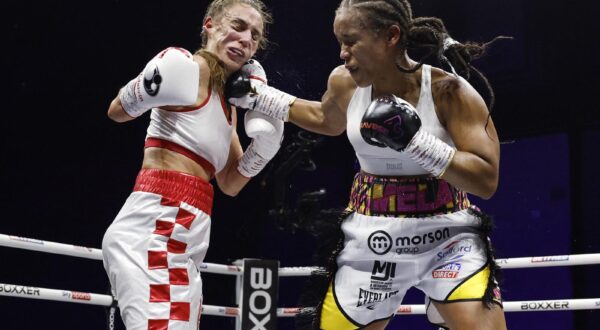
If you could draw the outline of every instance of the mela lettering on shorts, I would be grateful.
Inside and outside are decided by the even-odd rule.
[[[442,208],[447,204],[453,201],[451,192],[448,185],[442,184],[438,187],[436,198],[432,201],[427,198],[427,189],[419,189],[417,184],[386,184],[383,190],[382,196],[372,199],[371,210],[375,212],[387,213],[391,211],[400,212],[428,212]],[[387,164],[388,169],[395,164]]]

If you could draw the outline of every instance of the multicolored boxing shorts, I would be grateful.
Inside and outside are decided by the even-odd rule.
[[[414,287],[424,292],[428,299],[442,303],[474,300],[496,302],[501,305],[498,288],[494,276],[495,268],[488,239],[481,229],[486,226],[479,210],[470,206],[465,196],[457,196],[456,191],[443,181],[432,178],[413,179],[409,182],[394,178],[373,177],[360,174],[355,181],[351,205],[353,212],[342,223],[341,229],[344,236],[343,248],[337,256],[337,267],[320,310],[320,328],[327,330],[357,329],[377,321],[391,318],[396,313],[408,289]],[[432,304],[427,304],[429,322],[442,325],[443,321]],[[398,197],[398,192],[404,192],[404,196]],[[390,217],[395,211],[398,217]],[[362,195],[357,197],[357,188]],[[396,211],[403,208],[403,214]],[[390,200],[395,202],[392,209]]]

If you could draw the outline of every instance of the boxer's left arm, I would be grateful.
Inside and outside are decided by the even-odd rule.
[[[440,119],[452,138],[457,150],[452,161],[442,177],[446,181],[458,188],[486,199],[490,198],[495,192],[498,186],[500,153],[499,140],[496,130],[484,101],[477,91],[465,80],[452,77],[449,81],[442,81],[443,90],[435,100]]]
[[[248,111],[245,113],[244,124],[245,130],[248,136],[252,138],[250,145],[242,153],[242,148],[237,134],[234,129],[232,137],[228,162],[224,169],[217,174],[217,182],[221,190],[227,195],[234,196],[247,184],[250,179],[258,174],[276,154],[280,148],[283,137],[284,124],[278,120],[253,111]]]
[[[109,106],[108,117],[117,122],[124,122],[134,119],[152,108],[170,106],[175,108],[193,106],[198,100],[201,71],[206,71],[194,59],[192,54],[183,48],[175,47],[169,47],[159,53],[147,63],[142,72],[123,87]]]
[[[223,169],[215,175],[217,184],[223,193],[229,196],[236,196],[249,181],[251,179],[243,176],[237,171],[238,161],[243,155],[243,150],[237,132],[233,128],[231,141],[227,163]],[[232,118],[236,121],[235,110],[232,114]]]

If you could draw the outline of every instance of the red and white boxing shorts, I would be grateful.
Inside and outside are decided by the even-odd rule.
[[[138,175],[134,189],[114,221],[106,231],[102,244],[104,265],[112,287],[112,291],[118,302],[122,318],[128,330],[183,330],[198,329],[202,302],[202,283],[198,269],[204,258],[209,244],[210,222],[213,194],[213,188],[209,183],[197,177],[177,172],[153,169],[142,169]]]

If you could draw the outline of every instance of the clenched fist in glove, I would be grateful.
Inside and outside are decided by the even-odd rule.
[[[248,136],[252,138],[252,141],[239,161],[238,170],[244,177],[251,177],[257,175],[276,154],[280,147],[283,139],[284,125],[283,121],[270,117],[255,111],[246,111],[244,119],[245,130]]]
[[[440,177],[450,164],[455,153],[455,149],[432,134],[422,129],[420,119],[414,107],[404,100],[393,95],[386,95],[373,100],[367,109],[361,121],[360,134],[367,143],[380,147],[388,147],[401,152],[406,152],[416,162],[429,172],[436,177]]]
[[[238,71],[230,76],[226,88],[226,96],[229,102],[236,107],[257,111],[266,115],[283,121],[287,121],[291,104],[295,101],[296,97],[286,93],[267,85],[267,80],[265,71],[261,64],[255,60],[250,60]]]

